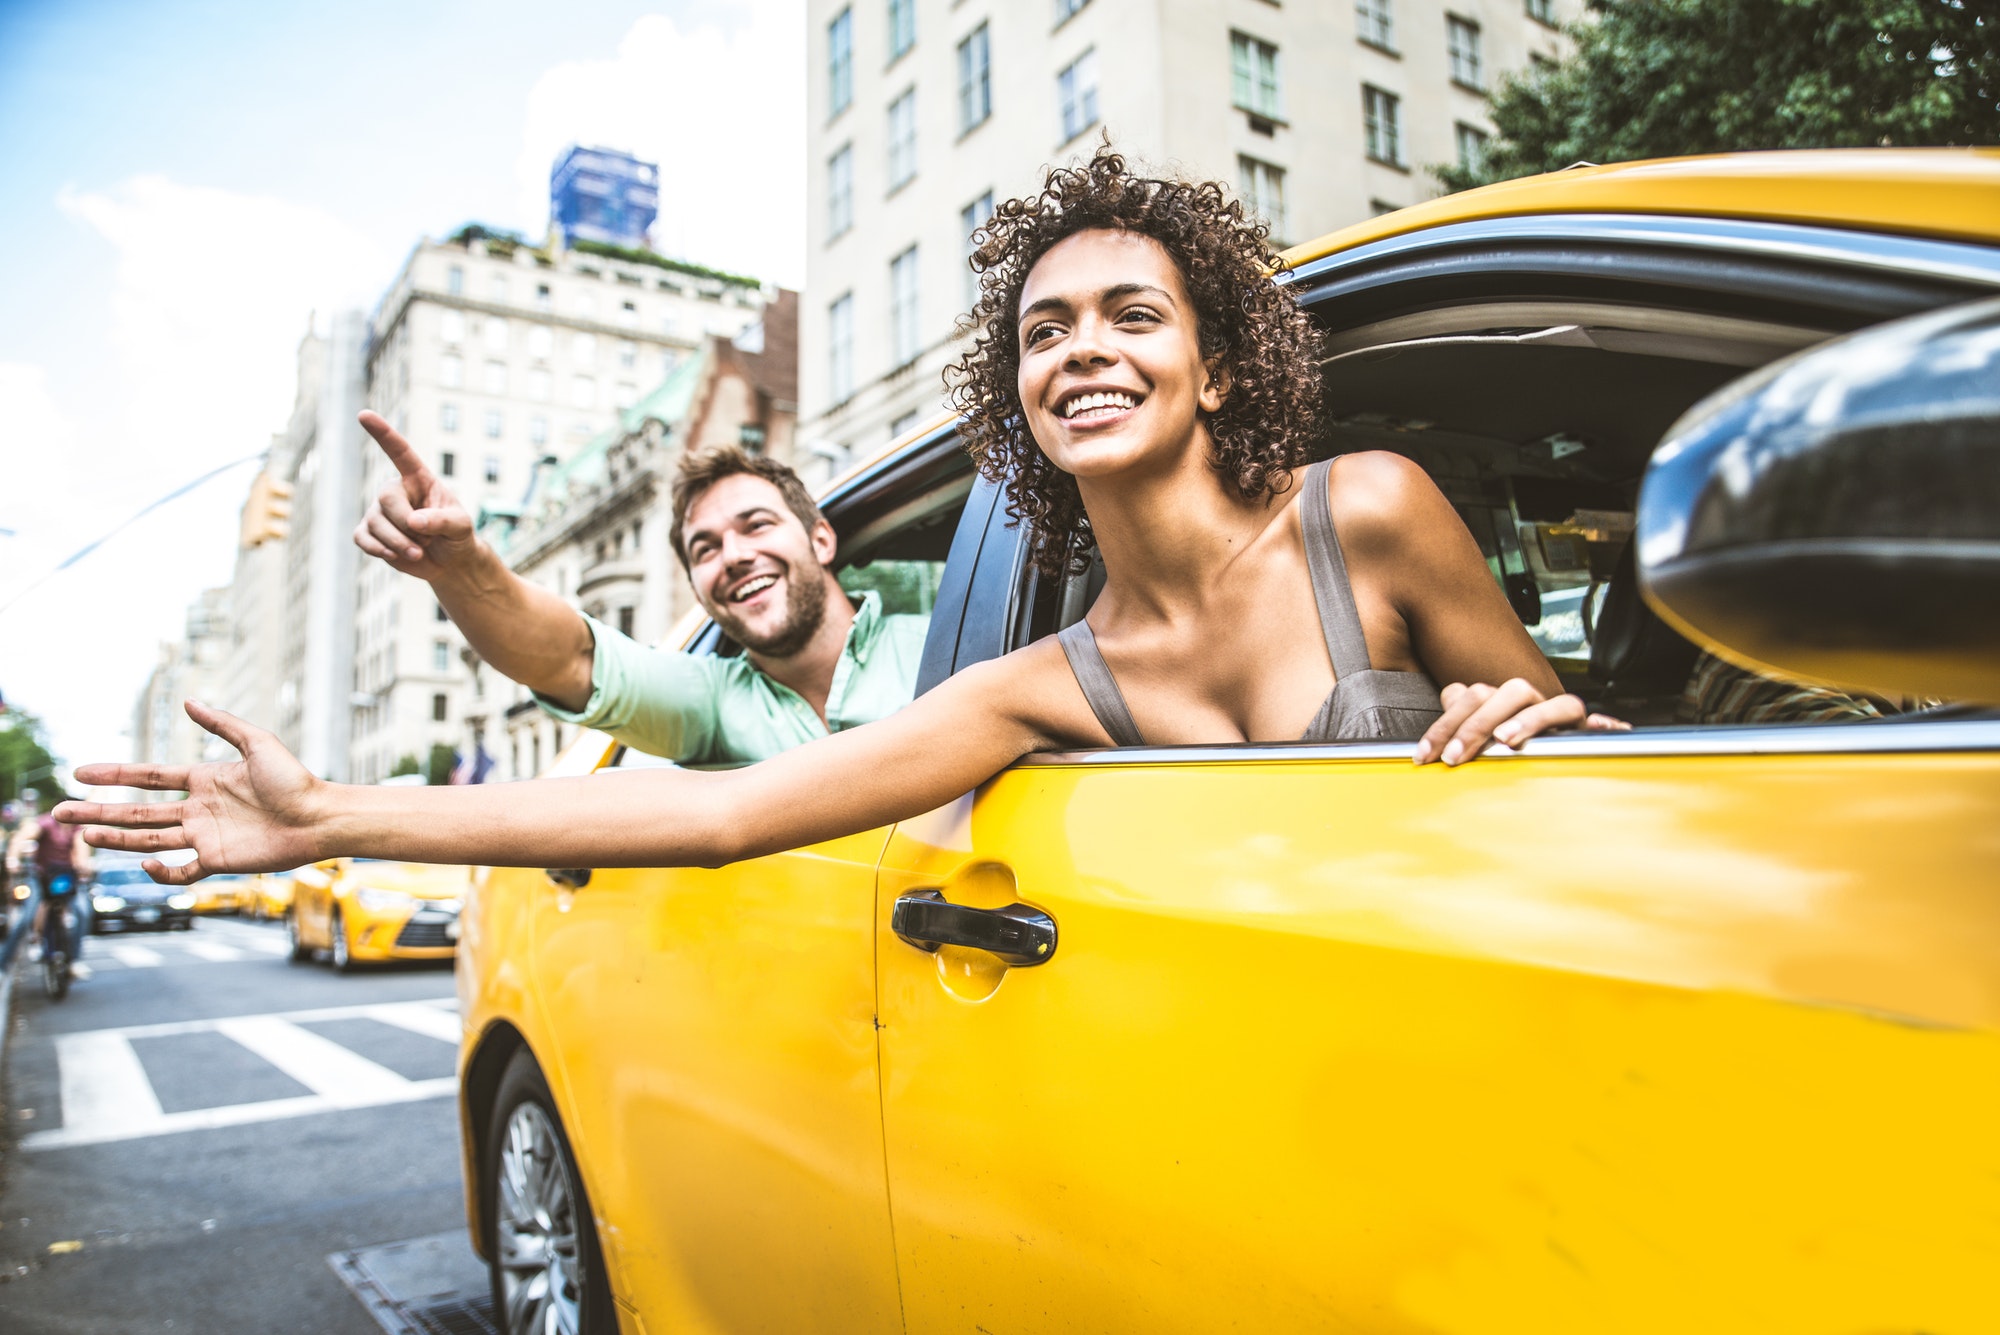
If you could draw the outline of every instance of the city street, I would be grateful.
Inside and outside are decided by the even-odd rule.
[[[453,1074],[456,1034],[452,971],[436,965],[383,967],[340,976],[323,964],[288,963],[283,926],[204,918],[190,932],[91,937],[83,951],[82,973],[66,1001],[50,1003],[29,960],[17,967],[5,1090],[7,1156],[0,1177],[0,1326],[13,1335],[92,1335],[165,1330],[262,1335],[275,1331],[367,1334],[380,1328],[328,1261],[333,1254],[443,1234],[464,1276],[473,1264],[464,1245]]]

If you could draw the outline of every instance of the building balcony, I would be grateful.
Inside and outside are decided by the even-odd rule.
[[[575,592],[578,599],[587,599],[594,593],[601,593],[621,584],[642,585],[646,576],[645,561],[636,555],[587,564],[583,569]]]

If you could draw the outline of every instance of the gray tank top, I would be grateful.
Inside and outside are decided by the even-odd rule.
[[[1424,672],[1373,670],[1331,513],[1328,478],[1331,459],[1311,465],[1303,474],[1300,519],[1313,593],[1336,682],[1301,740],[1311,742],[1373,739],[1416,740],[1442,713],[1439,689]],[[1079,621],[1058,633],[1058,641],[1094,714],[1116,746],[1146,745],[1086,621]]]

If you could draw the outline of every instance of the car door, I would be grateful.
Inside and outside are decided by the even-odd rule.
[[[333,882],[339,872],[340,862],[334,860],[302,866],[293,873],[294,889],[290,911],[294,916],[299,940],[311,949],[322,949],[330,947],[330,922]]]
[[[877,905],[884,1135],[908,1330],[1774,1331],[1983,1329],[2000,1324],[2000,1294],[1985,1280],[2000,1249],[1990,1112],[2000,1101],[2000,898],[1991,893],[2000,818],[2000,720],[1978,717],[1796,727],[1671,728],[1538,739],[1528,751],[1453,770],[1411,766],[1408,746],[1369,743],[1137,749],[1031,758],[954,806],[899,826],[885,854]],[[1421,335],[1452,262],[1479,272],[1479,299],[1633,300],[1678,273],[1654,223],[1638,258],[1569,221],[1596,268],[1535,238],[1518,267],[1461,232],[1449,259],[1414,243],[1423,292],[1399,290],[1382,253],[1303,275],[1358,320],[1406,321],[1382,337]],[[1852,271],[1778,273],[1747,256],[1780,240],[1747,228],[1741,252],[1687,247],[1739,342],[1769,335],[1744,291],[1785,292],[1784,321],[1832,328],[1956,294],[1918,292],[1939,271],[1857,261]],[[966,612],[1003,649],[1038,596],[1023,585]],[[1496,578],[1545,574],[1533,553],[1494,551]],[[1510,477],[1499,513],[1530,535]],[[1518,306],[1498,323],[1539,328],[1543,314]]]
[[[883,1158],[876,1060],[873,898],[885,829],[715,869],[579,870],[518,887],[532,902],[532,975],[546,1031],[537,1053],[562,1091],[564,1114],[613,1268],[617,1294],[653,1328],[731,1331],[888,1331],[901,1325]],[[939,606],[937,579],[969,486],[968,465],[949,446],[857,481],[826,504],[842,540],[843,583],[911,599],[904,612]],[[623,773],[664,762],[621,749],[595,780],[615,784]],[[695,644],[698,652],[724,651],[710,627]]]

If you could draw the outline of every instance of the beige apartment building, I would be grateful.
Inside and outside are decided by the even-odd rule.
[[[757,281],[611,246],[533,247],[520,239],[469,226],[448,240],[420,242],[375,314],[367,356],[367,404],[396,425],[459,498],[473,510],[517,511],[538,469],[557,465],[606,430],[712,336],[734,337],[758,319],[769,295]],[[349,773],[357,782],[379,781],[407,756],[424,765],[433,748],[459,746],[471,681],[460,638],[422,582],[365,559],[356,574]],[[380,451],[367,447],[360,486],[361,508],[396,477]]]
[[[188,608],[181,641],[161,643],[157,662],[135,700],[131,734],[133,762],[169,765],[185,765],[234,757],[232,747],[198,727],[184,712],[186,699],[213,700],[222,684],[231,647],[230,588],[205,589]],[[141,794],[142,800],[163,800],[167,794]]]
[[[801,329],[802,449],[836,462],[882,444],[944,409],[940,373],[953,354],[955,321],[973,299],[967,239],[997,200],[1037,190],[1047,166],[1088,157],[1103,136],[1144,167],[1229,182],[1284,243],[1295,243],[1440,193],[1430,169],[1477,155],[1490,131],[1486,96],[1501,76],[1563,53],[1560,26],[1583,16],[1578,0],[861,0],[809,0],[809,250]]]

